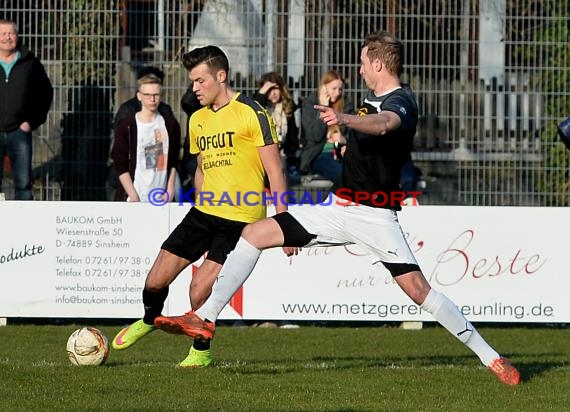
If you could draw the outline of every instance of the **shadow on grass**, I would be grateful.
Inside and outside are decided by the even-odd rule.
[[[548,361],[542,362],[536,361],[538,362],[523,362],[515,364],[521,375],[521,382],[529,382],[534,379],[542,375],[546,372],[564,367],[568,367],[568,364],[564,362],[556,362]]]
[[[223,361],[215,362],[214,367],[225,372],[246,375],[278,375],[298,372],[305,370],[320,370],[324,371],[339,370],[390,369],[426,369],[456,367],[472,367],[479,366],[477,358],[470,355],[463,356],[444,356],[390,357],[317,357],[307,360],[277,359],[270,360],[238,361],[233,362]],[[536,362],[513,362],[520,372],[522,382],[528,382],[538,377],[548,371],[569,366],[564,362],[542,361],[537,360]],[[556,354],[544,354],[540,356],[549,357],[556,356]],[[509,357],[517,357],[510,353]]]
[[[215,361],[215,367],[228,372],[246,375],[270,375],[294,373],[304,370],[319,370],[328,371],[333,370],[389,369],[433,368],[463,365],[473,365],[473,356],[441,356],[419,357],[364,357],[360,356],[348,357],[314,357],[310,359],[303,359],[299,360],[289,359],[254,360],[230,362],[226,361]]]
[[[480,366],[476,356],[469,354],[456,356],[384,356],[380,357],[352,356],[318,356],[302,359],[280,358],[272,358],[224,360],[216,359],[209,370],[213,369],[218,372],[248,376],[272,376],[293,374],[305,371],[339,371],[387,369],[438,369],[458,367],[463,368],[475,368]],[[566,354],[560,353],[544,353],[534,355],[534,360],[529,360],[529,354],[508,353],[504,355],[511,359],[515,359],[514,364],[520,372],[522,383],[529,382],[552,370],[569,367],[568,363],[562,361],[558,362],[551,359],[559,357],[564,358]],[[169,368],[174,367],[176,361],[159,358],[143,361],[139,359],[119,359],[113,358],[103,366],[110,368],[124,367],[149,368],[159,365]],[[526,361],[516,361],[517,358],[526,358]]]

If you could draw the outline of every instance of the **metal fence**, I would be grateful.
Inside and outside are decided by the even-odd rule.
[[[156,65],[166,72],[164,100],[172,106],[185,129],[186,119],[178,102],[188,86],[187,75],[179,61],[183,51],[206,44],[218,44],[230,57],[232,83],[238,90],[252,94],[260,74],[275,69],[284,75],[297,100],[313,92],[323,71],[334,68],[346,76],[346,92],[353,101],[360,101],[366,89],[358,76],[360,47],[365,34],[378,29],[388,29],[403,41],[406,52],[404,80],[411,84],[416,94],[421,116],[413,155],[426,183],[422,204],[566,206],[570,199],[569,177],[570,155],[556,137],[556,124],[570,114],[570,4],[565,0],[424,0],[406,1],[384,0],[122,0],[118,1],[40,0],[3,0],[0,16],[17,20],[22,41],[42,59],[55,88],[55,99],[47,122],[35,134],[33,155],[36,199],[107,200],[112,190],[108,181],[108,151],[112,136],[112,117],[119,104],[134,95],[136,71],[145,65]]]

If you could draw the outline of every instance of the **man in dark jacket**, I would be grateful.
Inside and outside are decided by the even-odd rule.
[[[0,148],[1,160],[7,155],[11,163],[16,200],[32,200],[31,166],[32,162],[32,132],[45,122],[53,99],[53,88],[43,66],[39,60],[33,53],[19,45],[17,26],[12,20],[0,19]],[[0,167],[0,185],[3,178],[3,167]]]
[[[133,116],[142,109],[141,101],[134,96],[120,105],[114,119],[113,126],[115,130],[120,122],[125,119]],[[158,68],[153,66],[145,66],[138,71],[137,76],[137,80],[139,80],[147,75],[151,74],[157,76],[163,84],[164,80],[164,72]],[[115,191],[120,187],[120,185],[116,171],[114,167],[110,167],[109,170],[108,182],[114,194],[110,195],[110,200],[115,199],[116,195]],[[171,106],[166,103],[161,101],[158,107],[158,112],[164,117],[175,117]],[[110,158],[109,162],[113,162]]]

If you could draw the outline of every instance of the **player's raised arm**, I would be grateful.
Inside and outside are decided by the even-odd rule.
[[[328,106],[315,105],[314,108],[320,112],[320,118],[327,126],[338,125],[344,125],[357,131],[373,135],[383,135],[390,131],[398,129],[401,124],[401,118],[393,112],[389,111],[384,111],[380,113],[375,113],[367,115],[354,115],[338,112]]]

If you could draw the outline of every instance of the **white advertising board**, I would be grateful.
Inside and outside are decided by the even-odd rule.
[[[3,235],[0,239],[0,317],[139,318],[142,314],[142,290],[145,278],[163,241],[189,210],[189,206],[169,205],[165,207],[115,202],[0,202],[0,219]],[[448,295],[472,321],[565,323],[570,321],[570,304],[564,295],[570,286],[570,280],[565,275],[565,250],[559,240],[570,228],[569,210],[562,208],[529,208],[420,206],[407,208],[400,213],[400,220],[413,251],[432,286]],[[399,289],[383,266],[356,245],[342,247],[306,248],[296,257],[288,258],[278,249],[265,251],[252,275],[224,310],[220,319],[349,320],[379,321],[432,320]],[[188,290],[192,271],[197,266],[191,265],[172,283],[164,314],[179,314],[189,310]]]
[[[141,311],[144,280],[161,243],[168,234],[168,208],[148,207],[144,204],[69,202],[0,202],[0,212],[3,236],[0,242],[0,316],[13,317],[137,317]]]
[[[561,209],[445,207],[422,207],[409,208],[400,213],[400,220],[409,242],[430,284],[450,297],[470,320],[478,321],[519,322],[566,322],[570,317],[570,305],[563,291],[568,289],[570,282],[563,274],[565,264],[564,251],[553,232],[568,230],[567,210]],[[288,259],[278,250],[266,251],[243,291],[243,316],[247,317],[263,315],[264,319],[379,320],[433,320],[431,315],[421,311],[397,286],[385,268],[355,244],[343,247],[311,248],[303,250],[300,256]]]

